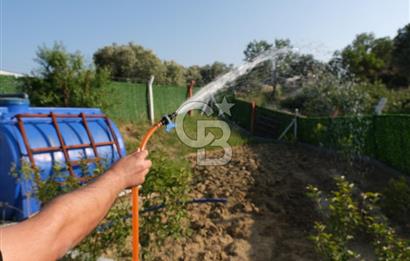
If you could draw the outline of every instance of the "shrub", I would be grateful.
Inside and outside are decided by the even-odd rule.
[[[391,93],[390,102],[388,102],[388,106],[389,112],[394,113],[399,113],[410,114],[410,88],[406,88],[408,89],[404,89],[396,91],[392,91]]]
[[[343,176],[336,179],[337,190],[331,192],[331,196],[327,196],[321,191],[313,186],[308,186],[308,196],[312,198],[318,205],[319,210],[323,216],[324,222],[316,222],[315,227],[315,234],[311,236],[317,251],[328,260],[348,260],[360,258],[360,254],[352,250],[351,245],[360,235],[364,235],[369,238],[374,250],[377,260],[393,261],[410,260],[410,247],[409,243],[397,237],[395,231],[388,225],[387,220],[381,213],[377,204],[380,198],[380,194],[369,192],[361,193],[360,197],[354,197],[354,185],[349,183]]]
[[[160,153],[154,153],[151,157],[153,161],[153,166],[141,191],[143,195],[144,208],[165,204],[166,208],[162,211],[151,212],[141,215],[140,222],[140,238],[143,249],[144,259],[148,259],[150,253],[168,237],[177,238],[186,233],[187,212],[183,203],[186,198],[187,190],[191,175],[183,163],[167,159]],[[130,240],[131,226],[130,213],[131,207],[129,197],[118,199],[105,218],[94,231],[83,240],[78,246],[65,256],[62,260],[95,260],[106,253],[119,258],[130,257]],[[33,169],[27,161],[22,161],[19,168],[13,167],[10,174],[20,182],[29,182],[34,184],[29,196],[38,198],[44,204],[61,194],[69,192],[82,186],[78,179],[66,174],[64,165],[54,165],[52,175],[45,180],[41,178],[41,170]],[[108,167],[103,159],[98,162],[97,167],[93,172],[89,172],[89,167],[84,159],[80,163],[81,175],[79,176],[93,178],[103,174]],[[64,178],[64,183],[60,182]]]
[[[319,254],[325,257],[329,260],[347,260],[360,256],[347,246],[356,236],[355,232],[360,223],[360,211],[358,205],[352,198],[352,192],[353,184],[349,184],[343,177],[336,179],[338,190],[332,192],[332,197],[327,198],[320,190],[313,186],[308,186],[308,196],[315,200],[318,205],[320,212],[324,215],[325,223],[317,222],[315,224],[315,228],[316,234],[311,237]]]
[[[391,179],[388,184],[383,193],[383,196],[381,201],[383,210],[386,215],[393,220],[403,225],[408,223],[410,219],[410,186],[408,181],[405,177],[401,177],[397,179]]]
[[[146,209],[156,206],[163,205],[165,207],[159,211],[152,211],[142,214],[141,221],[140,237],[143,248],[143,257],[145,261],[154,257],[155,249],[161,246],[166,238],[170,237],[176,239],[188,233],[188,213],[183,202],[187,201],[188,186],[191,180],[191,174],[184,162],[168,159],[162,153],[152,153],[151,157],[154,163],[141,191],[143,195],[143,207]]]
[[[88,236],[74,249],[65,256],[62,260],[95,260],[110,250],[110,253],[119,256],[124,256],[124,245],[130,233],[130,223],[128,217],[130,207],[129,200],[122,200],[118,199],[105,218],[93,232]],[[12,166],[11,175],[16,178],[18,182],[28,182],[34,184],[30,193],[30,196],[38,198],[43,206],[59,195],[72,191],[84,185],[84,183],[80,183],[78,178],[68,175],[63,171],[66,167],[62,164],[54,164],[52,174],[45,180],[41,178],[41,170],[32,168],[29,162],[22,160],[20,169]],[[80,176],[92,179],[104,173],[106,169],[105,160],[98,161],[96,169],[91,173],[85,160],[80,160],[80,166],[81,172]]]

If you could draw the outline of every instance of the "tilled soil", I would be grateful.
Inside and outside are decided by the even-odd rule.
[[[310,150],[301,147],[277,144],[256,145],[244,146],[234,148],[232,161],[224,166],[197,166],[194,157],[191,158],[194,174],[194,185],[191,197],[195,198],[212,197],[220,197],[229,199],[226,204],[200,204],[188,206],[191,216],[191,228],[193,232],[191,237],[176,242],[172,240],[167,241],[161,250],[156,256],[161,256],[160,260],[321,260],[316,254],[312,243],[308,238],[315,221],[320,219],[313,204],[306,195],[306,186],[311,183],[321,188],[331,189],[335,186],[332,178],[336,175],[346,175],[346,164],[341,164],[338,159],[324,156]],[[379,180],[376,174],[372,173],[374,180]],[[212,152],[210,156],[216,156],[219,152]],[[380,180],[382,185],[386,181]]]

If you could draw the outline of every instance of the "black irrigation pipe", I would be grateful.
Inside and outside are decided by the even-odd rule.
[[[215,203],[227,203],[227,198],[200,198],[198,199],[194,199],[187,201],[177,201],[177,204],[187,205],[188,204],[194,204]],[[142,215],[144,213],[153,212],[162,209],[166,207],[166,203],[165,205],[164,203],[159,205],[153,206],[143,209],[139,211]],[[4,209],[7,208],[15,210],[21,213],[23,213],[23,211],[19,209],[12,206],[5,202],[0,202],[0,209]],[[123,218],[126,219],[124,220],[131,218],[131,214],[130,214]],[[103,230],[105,226],[103,224],[101,229]],[[107,224],[105,225],[109,226],[112,224]]]

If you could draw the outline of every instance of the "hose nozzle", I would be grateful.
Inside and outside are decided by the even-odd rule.
[[[172,121],[176,116],[177,115],[175,111],[174,113],[168,115],[164,115],[162,119],[161,120],[161,124],[165,126],[166,127],[166,131],[169,132],[176,127],[175,123]]]

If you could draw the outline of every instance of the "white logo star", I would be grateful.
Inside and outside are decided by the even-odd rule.
[[[226,97],[224,97],[222,102],[220,104],[216,104],[216,105],[219,110],[219,116],[223,116],[223,114],[227,114],[227,115],[231,116],[231,114],[230,109],[236,104],[232,103],[229,103],[226,99]]]

